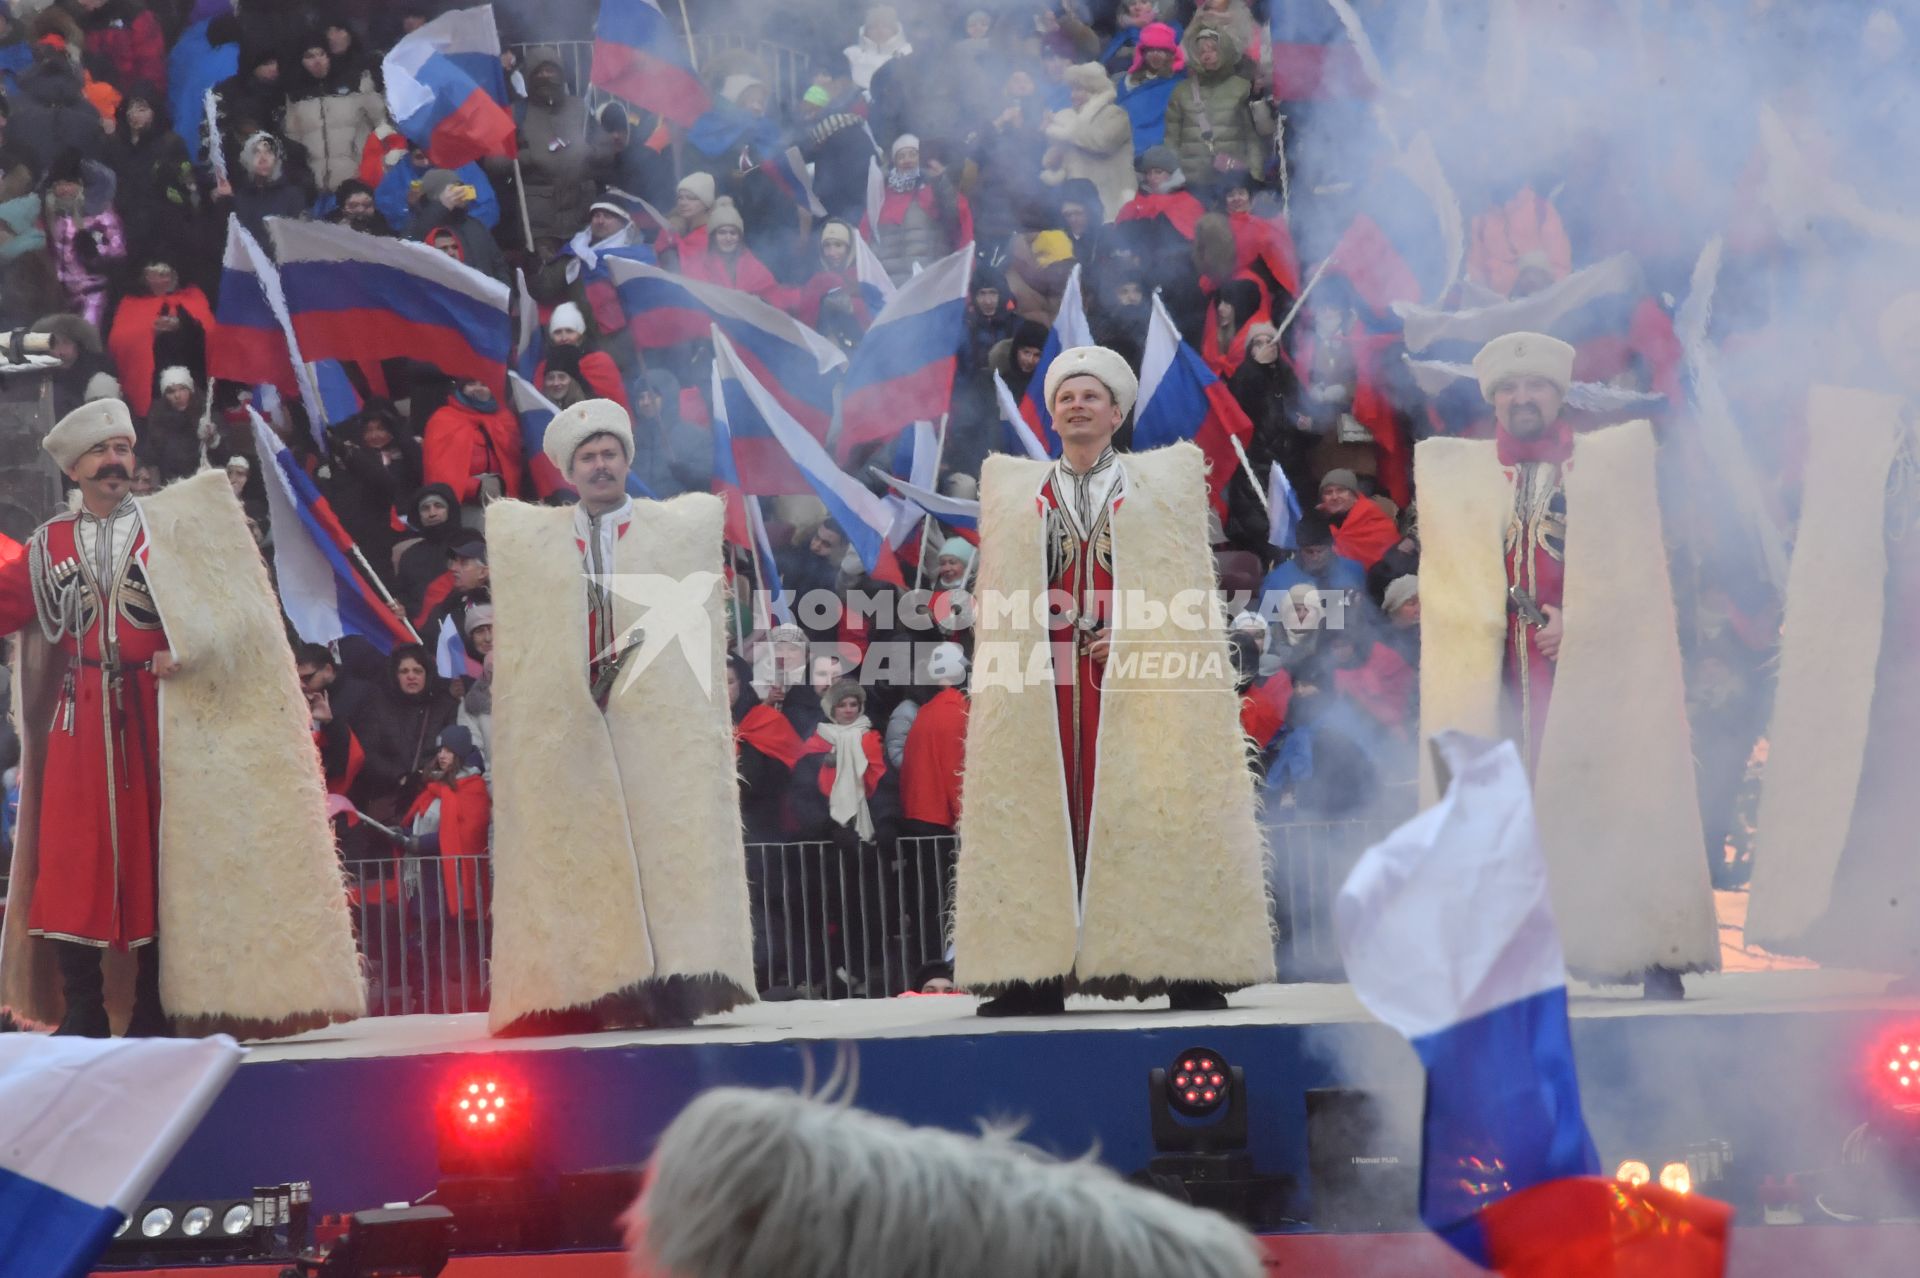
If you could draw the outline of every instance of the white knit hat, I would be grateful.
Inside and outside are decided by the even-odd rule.
[[[893,142],[889,150],[889,157],[891,158],[897,155],[902,149],[910,147],[917,151],[920,149],[920,140],[916,135],[909,133],[901,133]]]
[[[1390,615],[1402,606],[1418,597],[1418,577],[1414,574],[1408,574],[1396,578],[1388,584],[1383,594],[1383,610]]]
[[[65,473],[91,448],[109,439],[122,437],[131,441],[137,438],[130,413],[125,403],[116,398],[102,398],[84,404],[64,417],[43,439],[43,448]]]
[[[1575,353],[1574,347],[1559,339],[1541,333],[1519,332],[1504,335],[1487,343],[1474,358],[1473,367],[1484,397],[1491,402],[1495,387],[1507,378],[1531,375],[1542,376],[1555,383],[1563,395],[1571,385]]]
[[[570,331],[585,334],[586,324],[580,308],[574,303],[570,301],[562,303],[555,307],[550,319],[548,329],[550,336],[565,331]]]
[[[676,188],[676,193],[689,193],[704,206],[712,207],[715,197],[715,182],[712,175],[704,172],[694,172],[681,179]]]
[[[1046,373],[1044,387],[1046,404],[1050,412],[1060,384],[1071,376],[1091,375],[1108,388],[1124,415],[1132,409],[1138,393],[1137,377],[1121,356],[1112,350],[1098,346],[1079,346],[1062,351],[1050,364]]]
[[[615,402],[605,399],[589,399],[570,405],[557,414],[548,426],[543,441],[543,452],[564,477],[568,475],[573,456],[582,443],[597,434],[611,434],[619,440],[628,458],[633,456],[633,437],[628,414]]]

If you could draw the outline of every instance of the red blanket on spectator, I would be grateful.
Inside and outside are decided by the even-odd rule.
[[[485,778],[475,771],[447,781],[428,781],[405,814],[405,824],[409,827],[437,801],[439,805],[439,848],[447,914],[477,917],[483,910],[481,858],[487,856],[491,801]]]
[[[1163,217],[1186,239],[1191,240],[1195,237],[1198,223],[1205,211],[1199,200],[1189,192],[1182,190],[1161,194],[1140,194],[1124,206],[1115,219],[1116,223]]]
[[[631,410],[626,391],[617,366],[608,354],[598,351],[591,351],[580,356],[580,376],[591,396],[612,400],[630,414]],[[536,370],[535,385],[543,388],[547,363],[543,358]]]
[[[1371,568],[1400,540],[1401,535],[1394,521],[1370,500],[1363,497],[1356,500],[1343,519],[1332,531],[1336,553],[1360,563],[1363,567]]]
[[[1395,650],[1383,643],[1376,642],[1360,665],[1336,669],[1334,676],[1335,689],[1355,703],[1371,717],[1396,734],[1404,734],[1408,726],[1415,680],[1413,669]]]
[[[156,373],[154,362],[155,321],[166,311],[183,311],[199,324],[210,340],[215,332],[215,321],[205,296],[197,287],[185,286],[163,296],[130,296],[121,301],[108,337],[108,348],[120,379],[123,397],[136,418],[145,416],[151,410]],[[194,370],[198,379],[202,370]]]
[[[1297,296],[1300,288],[1297,254],[1291,235],[1283,219],[1276,217],[1270,221],[1248,212],[1228,214],[1228,218],[1236,246],[1235,267],[1236,274],[1247,274],[1253,263],[1258,261],[1264,264],[1277,283],[1290,294]]]
[[[908,735],[901,768],[901,794],[904,814],[907,819],[945,827],[956,827],[960,815],[965,738],[969,708],[966,698],[957,688],[943,688],[920,708]]]
[[[464,506],[479,503],[479,475],[491,473],[501,476],[507,497],[523,496],[521,442],[518,423],[511,413],[498,408],[484,414],[452,399],[433,414],[425,427],[423,446],[424,484],[446,483]]]
[[[1241,700],[1241,725],[1244,733],[1261,749],[1265,748],[1284,725],[1291,697],[1292,683],[1288,673],[1282,670],[1252,686]]]
[[[790,769],[807,750],[791,723],[779,710],[763,703],[754,705],[735,727],[736,753],[739,745],[749,745]]]

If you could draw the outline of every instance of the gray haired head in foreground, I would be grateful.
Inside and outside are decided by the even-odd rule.
[[[666,1129],[654,1156],[649,1184],[627,1216],[628,1235],[641,1271],[687,1278],[1165,1278],[1258,1278],[1262,1270],[1256,1243],[1231,1221],[1128,1184],[1092,1161],[1058,1162],[995,1131],[976,1138],[924,1128],[787,1092],[723,1088],[703,1093]]]

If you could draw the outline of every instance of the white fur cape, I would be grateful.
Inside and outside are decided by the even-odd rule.
[[[1677,631],[1655,482],[1655,441],[1644,420],[1578,436],[1565,479],[1567,509],[1565,627],[1535,779],[1535,809],[1550,870],[1554,906],[1570,969],[1594,980],[1637,980],[1650,965],[1685,971],[1718,968],[1718,939],[1699,816]],[[1502,737],[1507,588],[1503,546],[1513,490],[1492,441],[1430,439],[1415,448],[1415,483],[1421,495],[1422,736],[1452,728],[1488,738]],[[1422,758],[1423,799],[1430,804],[1436,792],[1429,759]]]
[[[1199,631],[1182,628],[1180,614],[1116,618],[1097,741],[1097,771],[1084,884],[1077,887],[1047,632],[1028,607],[1017,621],[991,607],[995,592],[1041,599],[1046,593],[1045,524],[1036,500],[1051,463],[995,455],[983,467],[978,617],[955,909],[956,979],[975,992],[992,993],[1014,982],[1070,977],[1072,987],[1110,996],[1148,996],[1179,980],[1232,988],[1273,980],[1274,962],[1259,833],[1208,540],[1204,458],[1196,446],[1184,443],[1120,459],[1128,487],[1111,523],[1115,590],[1167,604],[1183,592],[1207,592]],[[1122,665],[1127,654],[1188,660],[1196,667],[1184,678],[1155,678],[1143,659],[1130,677]],[[1031,671],[1045,680],[1022,686]]]
[[[611,1023],[669,978],[679,978],[679,1005],[698,1015],[752,1000],[751,926],[733,739],[726,695],[721,560],[723,504],[710,494],[690,494],[667,502],[635,501],[633,526],[614,551],[617,574],[685,582],[712,579],[702,599],[707,625],[697,671],[674,645],[647,664],[629,687],[622,679],[605,714],[593,703],[589,687],[587,594],[571,510],[504,501],[488,507],[488,536],[496,631],[493,713],[494,913],[491,1026],[501,1030],[528,1013],[596,1006]],[[638,605],[616,595],[617,633],[642,616]]]
[[[1901,400],[1853,388],[1815,387],[1809,401],[1809,448],[1799,524],[1788,580],[1777,687],[1768,739],[1769,750],[1760,810],[1746,934],[1751,943],[1786,952],[1803,952],[1804,937],[1828,909],[1861,780],[1884,624],[1887,559],[1883,529],[1886,478],[1899,444]]]
[[[180,673],[161,684],[161,807],[158,902],[162,1002],[182,1032],[259,1038],[291,1033],[364,1014],[364,987],[308,713],[267,573],[225,475],[207,471],[138,502],[149,544],[147,575]],[[5,1003],[31,1022],[56,1022],[61,1011],[52,946],[25,933],[37,855],[38,769],[65,659],[35,628],[23,635],[22,726],[32,798],[23,783],[22,830],[3,945]],[[110,954],[115,1005],[125,1006],[131,964]]]

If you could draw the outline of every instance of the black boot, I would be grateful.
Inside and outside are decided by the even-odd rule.
[[[111,1029],[104,1003],[103,949],[83,943],[59,941],[55,943],[65,1002],[65,1015],[53,1034],[94,1038],[110,1038]]]
[[[1656,966],[1646,969],[1643,982],[1643,998],[1648,1001],[1681,1001],[1685,997],[1681,974],[1674,969]]]
[[[1064,1013],[1064,984],[1062,978],[1033,983],[1014,982],[999,996],[981,1004],[977,1010],[977,1015],[990,1018],[1058,1015]]]
[[[152,1038],[173,1037],[174,1031],[160,998],[160,968],[159,945],[157,941],[137,948],[134,1005],[124,1036],[128,1038]]]
[[[1213,985],[1201,982],[1171,982],[1168,988],[1169,1010],[1179,1012],[1210,1011],[1225,1010],[1228,1006],[1226,995]]]

